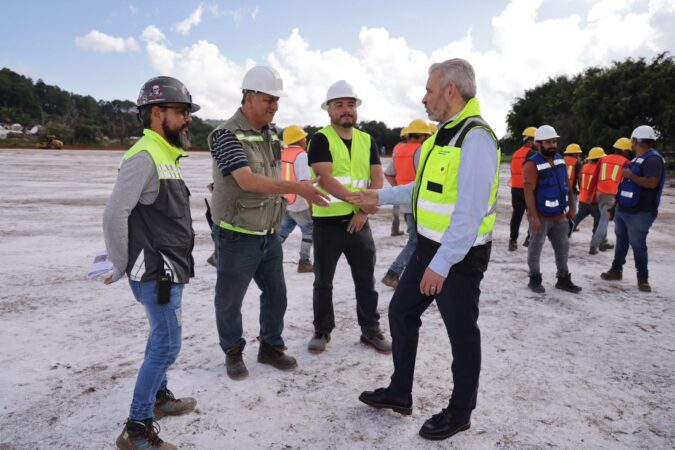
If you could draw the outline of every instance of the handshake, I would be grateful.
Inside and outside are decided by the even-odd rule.
[[[371,213],[377,211],[377,207],[379,202],[378,190],[369,189],[356,192],[351,192],[346,196],[345,200],[357,206],[358,206],[366,212]]]

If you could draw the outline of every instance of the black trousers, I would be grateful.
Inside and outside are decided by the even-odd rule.
[[[355,286],[356,305],[358,322],[364,335],[371,336],[380,332],[379,321],[379,315],[377,311],[378,299],[378,293],[375,289],[374,271],[375,263],[375,246],[370,227],[368,221],[360,232],[351,234],[347,233],[348,219],[341,221],[314,220],[313,225],[314,255],[314,272],[315,276],[313,294],[314,328],[317,333],[330,334],[335,327],[333,304],[333,280],[340,255],[344,254],[350,267]]]
[[[480,331],[477,323],[479,311],[480,284],[489,259],[491,244],[473,248],[464,260],[453,267],[447,277],[440,294],[433,296],[423,295],[420,291],[420,283],[424,273],[439,245],[421,236],[417,248],[403,273],[389,306],[389,323],[392,336],[392,345],[394,368],[389,389],[395,396],[405,396],[412,392],[413,380],[421,317],[432,301],[436,300],[438,308],[446,327],[452,350],[453,360],[451,368],[453,377],[453,386],[449,407],[455,417],[468,418],[476,405],[481,361]],[[430,374],[435,378],[439,374]]]
[[[523,216],[526,210],[526,205],[524,193],[524,189],[520,188],[511,188],[512,210],[513,208],[510,224],[510,240],[517,241],[519,234],[519,230]]]
[[[592,230],[594,234],[597,229],[600,217],[600,213],[599,208],[597,203],[587,203],[579,202],[578,207],[578,211],[573,221],[575,229],[588,215],[592,216],[593,220],[593,228]]]

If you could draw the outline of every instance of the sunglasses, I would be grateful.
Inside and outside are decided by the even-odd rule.
[[[189,108],[182,107],[178,106],[161,106],[161,110],[172,109],[178,111],[179,114],[186,120],[191,117],[191,113]]]

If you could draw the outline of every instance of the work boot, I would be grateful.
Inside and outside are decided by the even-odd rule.
[[[464,431],[470,428],[470,419],[461,419],[453,417],[449,410],[444,409],[439,413],[434,415],[424,423],[419,432],[420,436],[426,439],[435,440],[442,440],[450,437],[459,432]]]
[[[270,365],[280,370],[288,371],[297,368],[297,362],[295,358],[285,354],[286,347],[274,347],[260,340],[260,345],[257,359],[259,363]]]
[[[158,390],[156,397],[156,402],[154,408],[154,418],[157,420],[165,416],[174,416],[188,413],[194,410],[197,403],[195,398],[187,397],[176,399],[173,393],[169,389]]]
[[[246,378],[248,375],[248,371],[245,364],[243,360],[243,349],[237,347],[233,347],[226,352],[226,366],[227,374],[231,379],[236,380],[240,380]]]
[[[391,354],[391,342],[385,338],[382,333],[378,333],[370,336],[367,336],[364,334],[361,335],[360,340],[363,344],[373,347],[377,351],[384,354]]]
[[[638,289],[642,292],[651,292],[651,287],[649,283],[647,278],[638,278]]]
[[[594,255],[598,254],[598,248],[596,247],[591,246],[589,250],[589,254]]]
[[[321,333],[315,332],[314,336],[309,342],[307,347],[309,352],[317,354],[322,353],[326,348],[327,343],[330,342],[330,335]]]
[[[381,281],[385,285],[390,287],[396,289],[397,286],[399,282],[399,277],[396,273],[389,269]]]
[[[601,274],[601,277],[603,280],[612,281],[622,280],[622,272],[611,269]]]
[[[572,293],[579,293],[582,289],[582,288],[574,284],[571,279],[571,274],[567,273],[564,277],[559,277],[556,283],[555,288],[563,290]]]
[[[605,252],[603,251],[609,250],[614,248],[614,245],[606,241],[605,241],[601,243],[599,247],[599,250]]]
[[[313,264],[307,259],[300,259],[298,263],[297,272],[300,273],[313,273]]]
[[[412,397],[409,393],[406,399],[397,397],[390,394],[387,388],[379,388],[374,391],[363,391],[359,397],[359,400],[369,406],[379,409],[390,409],[402,415],[412,415]]]
[[[391,236],[393,237],[403,235],[404,233],[404,232],[398,229],[396,229],[392,228],[391,232]]]
[[[528,247],[530,242],[530,237],[528,234],[525,239],[522,245],[524,246],[522,247]]]
[[[177,450],[177,447],[160,439],[158,435],[160,428],[158,424],[151,419],[147,419],[142,421],[137,421],[128,419],[122,432],[116,441],[117,448],[121,450],[144,450],[148,449],[169,450]]]
[[[542,284],[542,275],[540,274],[534,274],[536,275],[531,275],[529,276],[530,280],[528,284],[528,286],[533,292],[538,293],[545,293],[545,289]]]
[[[217,261],[215,256],[215,252],[213,252],[209,257],[207,260],[207,263],[214,267],[217,267]]]
[[[511,251],[516,251],[517,249],[517,240],[509,240],[508,250]]]

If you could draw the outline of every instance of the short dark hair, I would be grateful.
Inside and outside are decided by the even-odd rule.
[[[143,106],[138,108],[137,116],[143,128],[150,128],[151,124],[151,112],[152,106],[148,105],[149,106]]]
[[[637,139],[638,142],[644,145],[649,147],[653,147],[655,146],[656,140],[650,139]]]
[[[244,105],[248,94],[254,94],[257,92],[250,90],[243,90],[242,92],[243,94],[241,102],[241,105]]]

